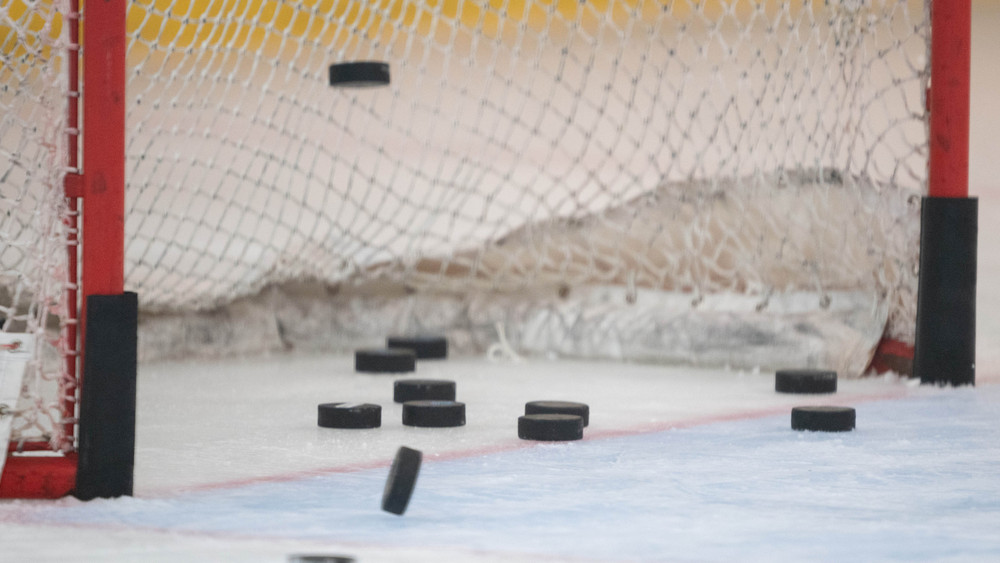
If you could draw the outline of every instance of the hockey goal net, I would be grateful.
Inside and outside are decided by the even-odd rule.
[[[788,363],[831,366],[859,375],[881,339],[913,342],[920,196],[927,192],[930,5],[926,0],[386,0],[382,1],[138,0],[127,3],[125,287],[138,293],[143,317],[141,358],[152,359],[204,354],[347,348],[381,339],[388,332],[444,332],[459,350],[486,351],[500,330],[515,351],[752,367]],[[58,452],[74,449],[76,199],[66,197],[66,175],[76,171],[75,115],[76,7],[57,0],[0,0],[0,327],[37,334],[37,348],[16,406],[12,449],[38,442]],[[326,77],[330,63],[369,60],[389,62],[392,82],[385,88],[334,89]],[[83,83],[83,96],[101,94]]]

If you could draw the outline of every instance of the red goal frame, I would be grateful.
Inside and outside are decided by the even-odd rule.
[[[70,43],[67,68],[70,90],[67,102],[68,168],[80,170],[65,177],[66,196],[70,212],[68,250],[69,256],[67,302],[70,320],[65,333],[67,350],[82,351],[86,333],[85,320],[87,297],[95,295],[122,295],[124,288],[126,58],[126,20],[127,2],[123,0],[102,0],[72,7],[67,19]],[[58,498],[75,491],[79,457],[75,451],[54,455],[8,455],[0,481],[0,498]],[[82,382],[80,352],[69,352],[66,359],[67,371],[77,378],[76,400],[64,398],[64,414],[74,420]],[[75,214],[82,210],[82,232],[77,249]],[[25,445],[24,450],[47,450],[49,444],[43,442]],[[78,99],[83,98],[83,126],[79,131]],[[78,169],[78,143],[83,140],[82,168]],[[84,40],[91,48],[80,48],[81,26]],[[79,70],[82,50],[83,76]],[[85,9],[85,17],[80,17],[80,7]]]
[[[128,5],[125,0],[102,0],[73,7],[67,17],[70,41],[67,69],[71,91],[68,100],[69,169],[78,168],[78,98],[83,97],[82,168],[65,178],[66,194],[70,210],[68,250],[70,258],[67,297],[71,314],[65,333],[69,350],[83,350],[87,332],[99,329],[84,326],[88,296],[124,294],[126,81],[126,16]],[[933,198],[968,198],[968,168],[971,32],[971,0],[933,0],[931,17],[931,83],[926,97],[930,114],[928,195]],[[0,482],[0,498],[56,498],[75,492],[79,455],[75,452],[41,456],[9,455]],[[67,371],[77,376],[77,394],[86,383],[80,374],[80,354],[69,352],[66,359]],[[78,253],[75,214],[82,208],[82,231]],[[63,409],[72,421],[76,416],[77,402],[68,400]],[[47,443],[32,444],[25,449],[47,449]],[[78,62],[83,61],[83,76],[78,76]],[[83,262],[78,281],[77,257]],[[79,48],[81,26],[85,48]],[[912,347],[901,354],[914,354]],[[82,6],[85,17],[78,17]]]

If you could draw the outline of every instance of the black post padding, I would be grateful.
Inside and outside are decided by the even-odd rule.
[[[974,198],[948,198],[924,197],[922,206],[920,260],[916,330],[914,352],[914,376],[920,378],[921,383],[954,386],[975,384],[975,348],[978,211],[978,200]]]
[[[74,496],[82,500],[132,495],[135,440],[135,411],[136,403],[138,306],[136,293],[127,292],[121,295],[87,297],[86,336],[79,419],[78,466]]]

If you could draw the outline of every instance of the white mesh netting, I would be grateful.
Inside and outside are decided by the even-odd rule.
[[[498,321],[518,350],[633,359],[759,365],[782,361],[839,365],[857,374],[882,335],[911,341],[915,308],[918,209],[926,178],[927,7],[924,0],[628,0],[258,1],[166,0],[129,4],[126,286],[139,294],[143,312],[142,357],[348,347],[398,331],[446,331],[460,347],[482,350],[495,339]],[[392,84],[380,89],[334,90],[326,82],[329,63],[379,59],[391,65]]]
[[[61,336],[66,314],[65,297],[67,274],[67,207],[63,192],[63,177],[67,171],[66,112],[67,86],[65,9],[48,2],[0,1],[0,329],[4,332],[28,332],[36,335],[35,356],[28,368],[12,427],[12,441],[21,443],[26,440],[48,441],[55,450],[72,447],[72,436],[65,436],[60,423],[67,400],[71,406],[75,395],[75,377],[67,373],[62,357],[69,350]]]
[[[149,311],[212,310],[193,325],[159,324],[145,355],[180,354],[242,339],[234,325],[216,334],[207,325],[233,318],[219,307],[267,288],[306,279],[337,288],[338,293],[280,312],[275,298],[257,313],[279,340],[245,343],[248,348],[303,344],[290,336],[302,332],[345,347],[395,331],[452,330],[461,343],[503,321],[518,346],[538,349],[539,336],[518,329],[533,321],[488,306],[510,298],[562,317],[560,331],[579,329],[580,316],[591,322],[592,340],[632,340],[589,313],[589,289],[626,286],[618,313],[628,318],[646,314],[638,289],[685,294],[684,306],[651,323],[663,342],[676,340],[675,330],[662,331],[715,294],[756,295],[754,323],[787,313],[767,307],[772,294],[815,292],[812,309],[825,310],[833,291],[863,292],[874,301],[865,338],[869,349],[884,332],[905,340],[912,337],[918,204],[910,197],[923,191],[926,163],[925,88],[927,33],[924,2],[701,1],[619,2],[454,1],[195,4],[133,5],[129,124],[129,282]],[[330,62],[381,59],[391,64],[392,85],[382,90],[336,90],[326,82]],[[403,304],[388,305],[383,297],[350,295],[375,279],[404,285]],[[456,313],[415,315],[413,300],[443,304]],[[569,354],[606,355],[577,345]],[[362,315],[343,314],[352,302]],[[621,358],[620,344],[607,353]]]

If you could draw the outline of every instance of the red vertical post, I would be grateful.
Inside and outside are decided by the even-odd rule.
[[[976,299],[978,219],[978,199],[968,197],[968,159],[970,111],[971,11],[971,0],[933,0],[931,7],[931,56],[928,196],[922,200],[919,274],[913,370],[922,383],[940,385],[975,385]]]
[[[123,293],[124,273],[126,67],[126,0],[97,0],[86,2],[84,16],[84,90],[83,167],[84,175],[82,288],[84,299],[91,295],[118,295]]]
[[[124,293],[126,90],[126,22],[127,0],[91,0],[86,2],[84,13],[84,84],[82,260],[82,281],[83,302],[80,333],[83,345],[78,434],[78,461],[73,494],[82,499],[131,495],[134,469],[137,324],[138,310],[136,293]]]
[[[963,198],[968,196],[968,163],[970,96],[971,34],[971,0],[933,0],[931,19],[931,37],[930,130],[929,197]]]

